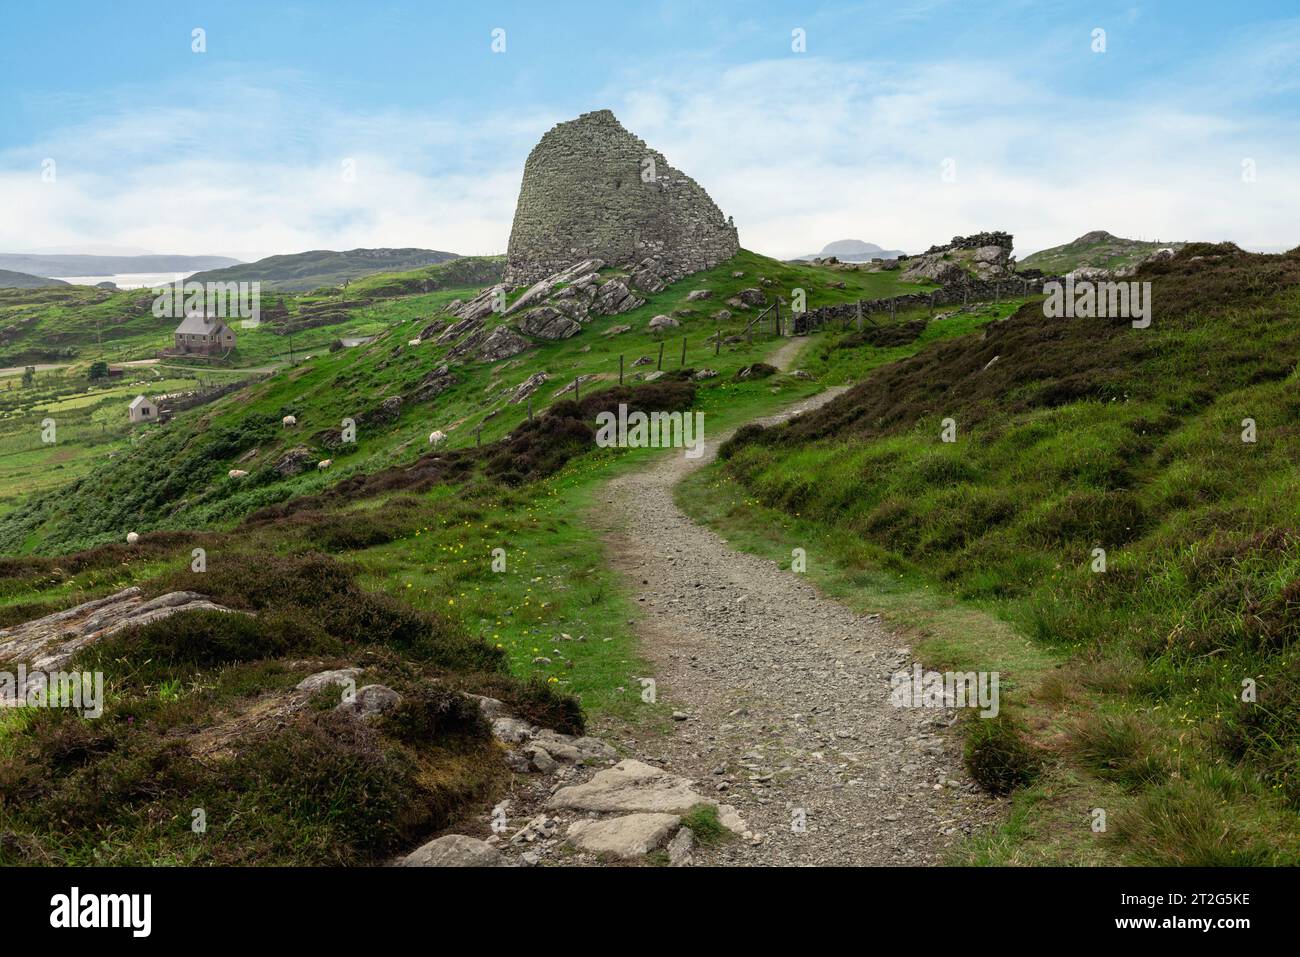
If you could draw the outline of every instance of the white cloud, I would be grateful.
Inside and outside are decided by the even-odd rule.
[[[853,237],[913,250],[979,229],[1010,229],[1022,254],[1099,228],[1134,237],[1232,239],[1251,248],[1288,248],[1298,242],[1292,212],[1300,202],[1300,131],[1234,93],[1207,98],[1205,82],[1163,82],[1157,91],[1129,90],[1122,99],[1086,99],[1054,92],[1038,79],[1032,59],[921,63],[843,62],[793,55],[723,69],[696,55],[671,62],[643,63],[582,108],[612,107],[625,125],[697,179],[737,223],[745,246],[781,257],[813,252],[830,240]],[[96,122],[51,131],[44,140],[0,151],[0,206],[13,213],[0,220],[0,251],[101,243],[181,253],[263,254],[361,246],[420,246],[473,254],[504,251],[525,155],[544,131],[563,117],[510,106],[490,116],[457,116],[450,100],[427,112],[350,113],[322,103],[308,79],[287,75],[260,77],[256,84],[231,76],[199,98],[180,96],[165,106],[144,91],[113,91]],[[1237,39],[1233,61],[1267,63],[1271,72],[1296,55],[1295,30]],[[48,155],[59,161],[56,183],[41,182],[39,161]],[[1249,157],[1257,163],[1257,182],[1243,183],[1240,164]],[[941,181],[940,163],[955,159],[957,182]],[[340,163],[355,159],[356,182],[343,181]]]

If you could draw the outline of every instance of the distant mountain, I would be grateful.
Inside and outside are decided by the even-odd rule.
[[[892,259],[904,254],[902,250],[887,250],[875,244],[853,239],[847,239],[828,243],[820,253],[797,257],[801,261],[808,261],[818,258],[834,257],[843,262],[867,262],[874,258]]]
[[[415,248],[390,249],[380,248],[343,251],[317,250],[295,254],[272,256],[253,263],[206,271],[191,277],[192,281],[260,281],[264,288],[285,291],[306,291],[375,274],[408,271],[461,258],[455,253]]]
[[[69,284],[61,280],[32,275],[24,273],[0,269],[0,288],[38,288],[56,286],[65,286]]]
[[[1117,237],[1101,229],[1087,233],[1068,243],[1036,252],[1019,261],[1019,267],[1038,269],[1048,275],[1062,275],[1080,267],[1086,266],[1110,270],[1128,269],[1160,248],[1180,249],[1186,243],[1135,240]]]
[[[140,256],[63,255],[55,254],[0,254],[0,269],[12,270],[42,277],[73,276],[77,277],[106,276],[127,273],[188,273],[200,270],[221,268],[238,264],[239,260],[218,256],[144,255]]]

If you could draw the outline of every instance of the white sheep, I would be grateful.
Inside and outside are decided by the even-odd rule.
[[[228,477],[231,479],[240,479],[246,477],[249,473],[245,470],[237,469],[233,469],[228,472]]]
[[[447,438],[446,434],[440,430],[434,430],[429,436],[429,443],[436,447]]]
[[[134,545],[138,542],[139,538],[139,534],[133,531],[127,534],[126,538],[128,545]]]
[[[286,428],[295,427],[297,424],[297,418],[293,415],[286,415],[282,420],[282,426]]]
[[[408,346],[413,347],[419,346],[422,340],[418,338],[408,341]]]
[[[332,459],[326,459],[318,462],[317,466],[318,470],[325,470],[329,468],[332,464]]]

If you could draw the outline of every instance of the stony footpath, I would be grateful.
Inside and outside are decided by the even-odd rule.
[[[593,737],[563,735],[509,715],[499,700],[475,696],[504,750],[507,765],[515,772],[510,794],[480,820],[461,824],[457,832],[437,837],[395,862],[399,866],[505,866],[630,864],[647,862],[683,866],[693,863],[696,846],[695,835],[682,819],[690,813],[709,808],[708,818],[741,841],[755,837],[736,810],[690,780],[638,759],[618,759],[618,753],[609,743]],[[652,852],[663,852],[659,859],[646,859]]]
[[[666,738],[632,730],[609,732],[622,748],[676,774],[708,783],[702,789],[730,802],[752,826],[749,840],[717,843],[696,853],[696,863],[719,865],[911,865],[942,863],[948,848],[1001,814],[1000,806],[970,781],[963,770],[952,709],[897,708],[889,702],[890,676],[914,665],[912,650],[877,616],[861,616],[823,595],[802,578],[768,560],[735,552],[716,534],[693,523],[675,504],[671,490],[687,473],[710,460],[720,441],[711,437],[705,457],[694,460],[667,453],[646,470],[614,479],[605,493],[603,514],[610,515],[610,554],[643,609],[640,652],[653,663],[658,696],[675,707],[676,730]],[[833,389],[765,422],[775,422],[830,400]],[[792,343],[777,354],[777,364],[788,365],[798,346]]]
[[[691,521],[673,502],[672,489],[687,473],[710,460],[720,440],[711,438],[705,457],[694,460],[666,453],[645,470],[613,480],[603,497],[609,555],[645,612],[638,625],[642,653],[654,665],[657,695],[674,708],[670,735],[609,722],[598,737],[570,739],[505,716],[498,701],[482,702],[516,775],[511,795],[480,820],[423,846],[400,862],[408,866],[660,864],[724,866],[787,865],[929,865],[942,863],[949,847],[1002,815],[1001,805],[974,785],[964,773],[952,709],[897,708],[889,702],[890,677],[913,666],[913,652],[877,615],[859,616],[776,563],[733,551],[721,537]],[[723,831],[700,842],[682,816],[709,804]],[[827,390],[765,424],[815,408],[843,390]],[[792,340],[772,357],[779,369],[789,367],[802,343]]]

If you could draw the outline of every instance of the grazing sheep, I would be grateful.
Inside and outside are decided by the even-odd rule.
[[[293,415],[288,415],[282,418],[282,425],[286,428],[297,426],[297,418]]]
[[[325,459],[318,462],[317,466],[318,470],[324,470],[329,468],[332,464],[332,459]]]
[[[231,479],[238,479],[246,477],[249,473],[245,470],[237,469],[233,469],[228,472],[228,477]]]
[[[440,430],[436,430],[429,435],[429,443],[436,447],[447,438],[446,434]]]
[[[139,534],[133,531],[127,534],[126,538],[128,545],[134,545],[138,542],[139,538]]]
[[[422,340],[418,338],[408,341],[408,346],[414,347],[420,345]]]

